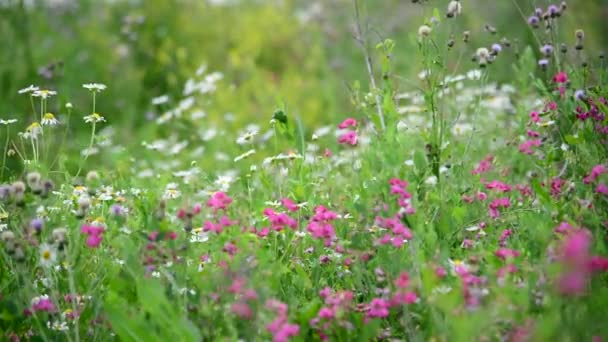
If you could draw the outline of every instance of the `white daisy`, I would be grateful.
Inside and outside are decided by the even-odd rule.
[[[7,125],[15,123],[19,120],[15,119],[7,119],[9,120],[0,119],[0,124],[5,125]]]
[[[151,102],[153,106],[154,105],[158,105],[165,104],[169,102],[169,96],[167,95],[163,95],[161,96],[160,96],[153,98]]]
[[[42,126],[47,125],[53,126],[58,124],[59,122],[52,113],[45,113],[41,121]]]
[[[56,91],[46,90],[34,90],[32,94],[33,97],[41,97],[42,99],[46,99],[53,96],[57,94],[57,92]]]
[[[39,90],[39,87],[32,85],[31,85],[27,87],[19,90],[18,93],[19,94],[31,93],[35,92]]]
[[[40,245],[40,264],[44,267],[48,267],[52,265],[56,262],[57,255],[56,250],[49,245],[45,243]]]
[[[92,113],[92,114],[85,116],[84,119],[86,123],[93,123],[104,122],[106,121],[104,117],[97,113]]]
[[[98,83],[89,83],[87,84],[83,84],[83,88],[93,92],[100,92],[106,89],[108,87],[104,84]]]
[[[243,159],[245,159],[251,156],[252,155],[256,153],[255,149],[252,149],[234,158],[234,162],[237,162]]]

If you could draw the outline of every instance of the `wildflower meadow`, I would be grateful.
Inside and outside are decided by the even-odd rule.
[[[0,341],[608,341],[608,73],[606,57],[606,5],[598,1],[569,1],[383,0],[289,1],[285,0],[15,1],[0,1],[3,50],[0,80]]]

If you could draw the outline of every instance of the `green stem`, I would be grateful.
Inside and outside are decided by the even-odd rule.
[[[8,124],[7,126],[7,132],[5,144],[4,148],[3,153],[2,170],[0,174],[0,179],[1,181],[4,177],[5,168],[6,164],[6,158],[8,153],[8,149],[10,133],[10,128]]]

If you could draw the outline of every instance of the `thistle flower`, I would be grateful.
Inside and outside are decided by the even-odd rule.
[[[83,88],[84,88],[92,92],[100,92],[106,89],[108,87],[104,84],[96,83],[91,83],[87,84],[83,84]]]
[[[537,28],[539,27],[540,19],[535,15],[531,16],[530,16],[527,21],[529,25],[533,27],[533,28]]]
[[[552,54],[554,50],[552,45],[550,44],[544,44],[540,49],[541,53],[546,57],[550,57]]]
[[[579,89],[574,92],[574,98],[579,101],[583,101],[586,100],[586,95],[584,90],[580,89]]]
[[[560,10],[557,6],[553,4],[548,6],[547,11],[546,13],[552,18],[558,17],[562,15],[561,14]]]
[[[542,58],[544,59],[540,59],[538,62],[539,67],[543,70],[546,70],[550,60]]]
[[[39,234],[42,230],[44,226],[44,221],[40,218],[35,218],[30,221],[29,227],[34,233]]]

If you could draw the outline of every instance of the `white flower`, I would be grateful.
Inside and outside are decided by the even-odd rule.
[[[159,96],[152,99],[152,105],[159,105],[164,104],[169,102],[169,96],[167,95],[161,95],[163,96]]]
[[[58,121],[52,113],[45,113],[41,121],[42,126],[47,125],[53,126],[58,124]]]
[[[177,198],[181,196],[181,193],[177,188],[178,185],[175,183],[171,183],[167,185],[164,193],[163,196],[164,199],[173,199]]]
[[[67,323],[64,321],[56,321],[52,323],[50,322],[51,321],[47,322],[47,328],[57,331],[65,331],[69,330]]]
[[[94,113],[84,117],[85,122],[88,123],[93,123],[104,122],[106,121],[105,118],[97,113]]]
[[[108,87],[104,84],[98,83],[89,83],[87,84],[83,84],[83,88],[93,92],[100,92],[106,89]]]
[[[21,132],[17,134],[24,139],[37,139],[38,135],[42,134],[42,129],[39,123],[35,122],[31,124],[26,128],[25,132]]]
[[[456,136],[464,135],[465,134],[473,130],[473,126],[471,124],[465,123],[457,123],[452,126],[452,134]]]
[[[48,267],[54,264],[56,260],[57,256],[57,254],[54,248],[53,248],[49,245],[45,243],[40,245],[40,262],[41,266],[46,267]]]
[[[237,138],[237,144],[242,145],[252,142],[254,137],[258,134],[258,131],[257,130],[253,130],[251,131],[247,131]]]
[[[18,121],[17,119],[7,119],[9,120],[0,119],[0,124],[5,125],[13,124],[14,123]]]
[[[477,80],[481,79],[482,73],[483,72],[479,69],[474,69],[467,72],[466,77],[470,80]]]
[[[196,242],[203,243],[209,240],[209,233],[203,231],[199,229],[196,229],[192,231],[190,238],[190,242],[194,243]]]
[[[56,91],[46,90],[35,90],[34,92],[33,90],[32,96],[37,97],[41,97],[42,99],[46,99],[53,96],[57,94],[57,92]]]
[[[18,91],[18,94],[22,94],[35,92],[39,90],[39,87],[32,85],[29,86]]]
[[[229,188],[231,184],[235,181],[235,177],[234,175],[230,173],[226,173],[226,174],[218,176],[218,177],[214,183],[219,189],[219,190],[224,192],[228,191]]]
[[[437,177],[434,175],[432,175],[425,180],[425,184],[433,186],[437,184]]]
[[[256,153],[255,149],[252,149],[234,158],[234,162],[237,162],[243,159],[245,159],[252,155]]]
[[[414,163],[413,159],[409,159],[407,160],[403,163],[407,166],[413,166],[414,164]]]

